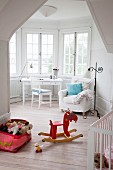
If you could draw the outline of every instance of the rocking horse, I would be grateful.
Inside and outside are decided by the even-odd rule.
[[[69,142],[76,139],[80,137],[83,137],[83,135],[81,134],[71,137],[70,134],[70,133],[78,131],[75,129],[71,129],[73,130],[68,131],[69,123],[73,121],[72,120],[76,122],[78,119],[77,115],[72,112],[69,110],[67,111],[66,111],[63,118],[63,122],[58,121],[52,122],[50,119],[50,133],[47,133],[41,132],[37,135],[50,136],[47,138],[42,139],[42,142],[51,142],[56,143],[65,142]],[[63,131],[65,132],[61,133],[57,133],[57,127],[59,126],[63,126]],[[62,139],[55,139],[58,137],[62,137],[63,136],[66,138]]]

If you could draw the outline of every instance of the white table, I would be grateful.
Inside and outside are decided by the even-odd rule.
[[[60,78],[56,79],[42,78],[39,79],[38,77],[37,80],[39,80],[38,85],[52,85],[50,86],[55,85],[59,86],[59,90],[61,90],[62,86],[62,81],[64,81]],[[22,78],[21,83],[22,81],[22,87],[23,97],[22,95],[23,102],[23,106],[25,102],[25,88],[27,85],[31,85],[31,79],[29,78]]]

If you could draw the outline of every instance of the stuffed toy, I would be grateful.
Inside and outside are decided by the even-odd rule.
[[[100,168],[100,153],[95,153],[94,156],[94,163],[96,168]],[[102,168],[109,168],[109,165],[107,160],[104,154],[102,154]]]
[[[31,134],[31,130],[33,126],[32,124],[28,124],[28,125],[22,127],[19,132],[21,133],[19,134],[26,134],[24,133]]]
[[[31,130],[33,126],[31,126],[33,125],[28,123],[28,122],[25,124],[21,122],[17,122],[13,121],[14,122],[8,121],[6,124],[6,125],[8,128],[8,132],[14,135],[18,135],[28,133],[26,134],[31,134]]]
[[[8,127],[8,132],[14,135],[17,135],[19,132],[19,126],[17,124],[16,126],[9,128]]]
[[[17,126],[17,124],[14,120],[14,122],[8,121],[6,124],[7,127],[10,128]]]

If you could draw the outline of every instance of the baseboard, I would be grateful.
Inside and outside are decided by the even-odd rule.
[[[18,102],[22,102],[22,97],[15,97],[10,99],[10,104]],[[58,101],[58,97],[57,96],[53,96],[52,99],[52,101]],[[31,97],[27,97],[26,96],[25,101],[31,101]],[[45,98],[42,100],[46,101],[50,99],[48,97],[43,97]]]
[[[103,116],[109,112],[105,110],[104,110],[101,108],[97,106],[97,111],[98,109],[99,114]]]
[[[97,107],[96,107],[100,115],[102,115],[102,116],[106,114],[107,113],[108,113],[112,110],[110,101],[98,96],[97,99]]]
[[[14,97],[16,98],[11,98],[10,100],[10,104],[17,102],[21,102],[22,100],[22,98],[20,97]]]

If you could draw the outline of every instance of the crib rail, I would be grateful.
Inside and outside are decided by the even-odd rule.
[[[94,170],[94,154],[95,152],[99,152],[100,154],[100,170],[102,170],[102,155],[106,150],[107,148],[109,152],[109,168],[107,169],[111,170],[111,147],[113,143],[113,112],[111,112],[107,114],[100,119],[96,121],[96,122],[91,125],[90,126],[88,130],[88,149],[87,166],[87,170]]]

